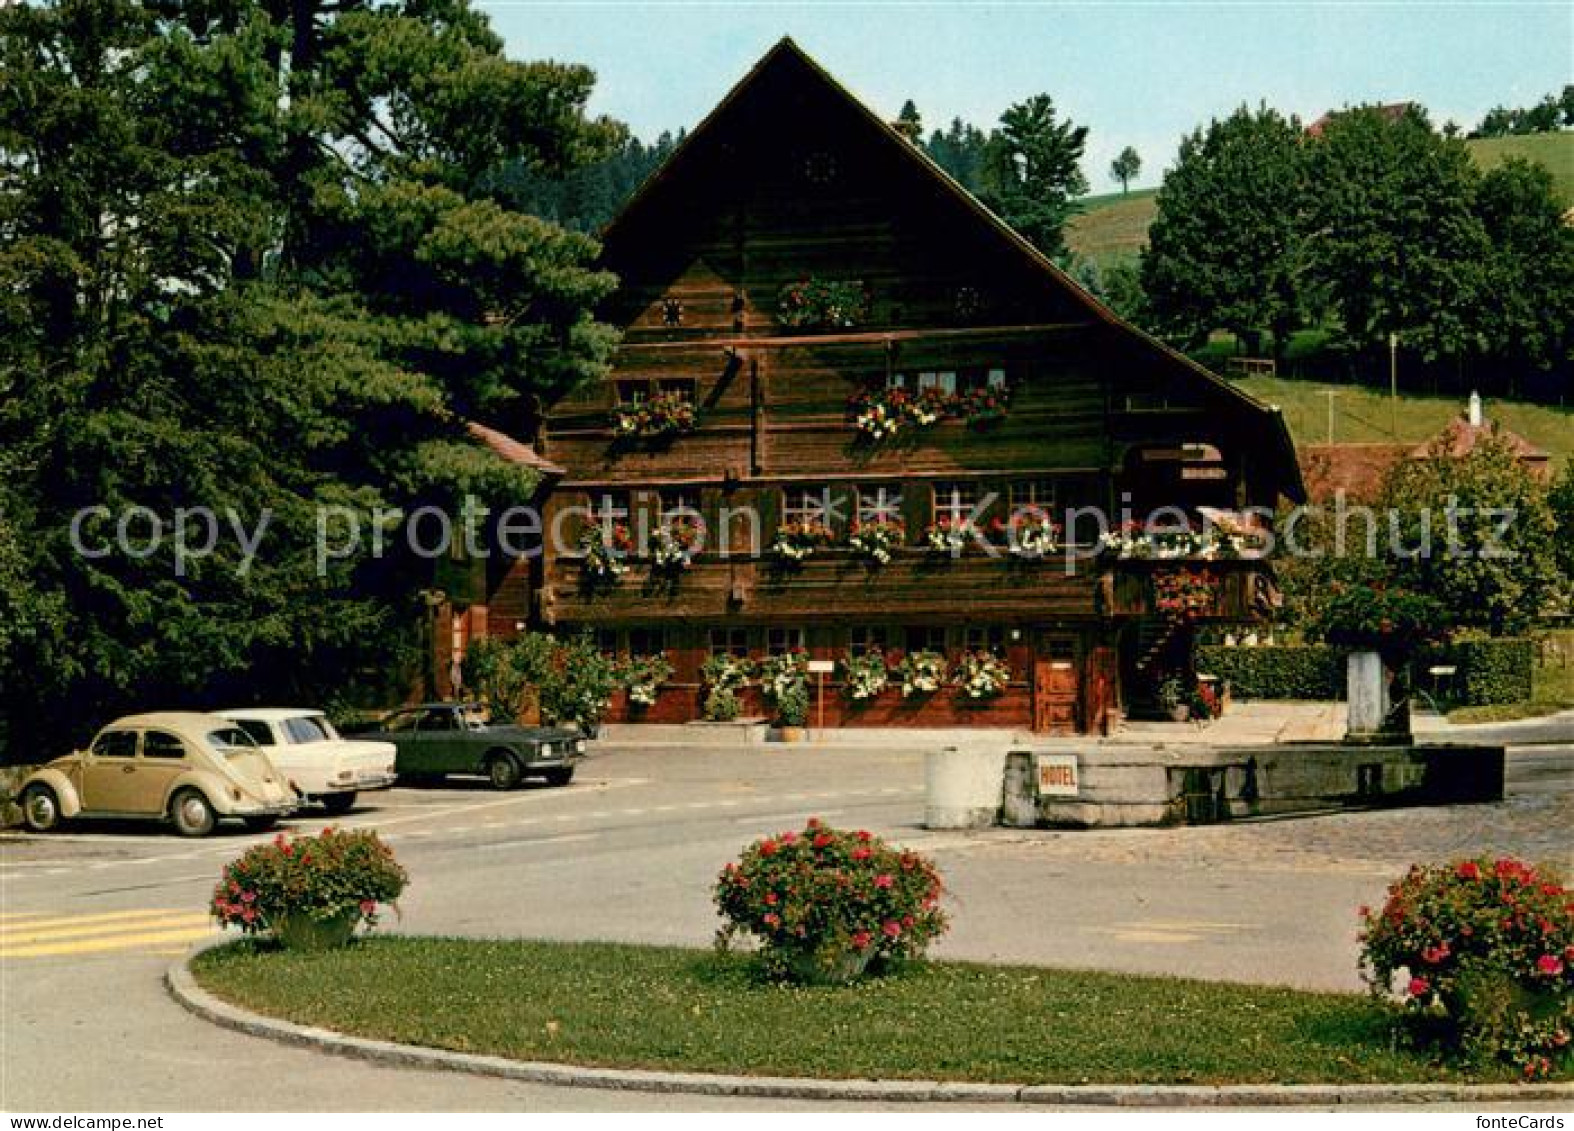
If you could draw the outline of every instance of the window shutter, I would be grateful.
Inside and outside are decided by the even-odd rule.
[[[927,481],[909,481],[903,484],[903,519],[909,545],[921,544],[926,529],[934,520],[934,492],[932,484]]]

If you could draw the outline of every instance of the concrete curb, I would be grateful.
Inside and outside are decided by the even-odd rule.
[[[1021,1085],[931,1081],[814,1079],[599,1068],[514,1060],[354,1037],[258,1015],[223,1002],[198,986],[188,967],[194,956],[223,942],[217,941],[200,945],[169,967],[164,980],[171,997],[190,1013],[221,1027],[290,1045],[398,1067],[456,1072],[556,1086],[676,1094],[854,1102],[1009,1104],[1151,1108],[1354,1106],[1429,1104],[1514,1104],[1574,1099],[1574,1084],[1408,1085],[1287,1085],[1183,1086],[1145,1085]]]

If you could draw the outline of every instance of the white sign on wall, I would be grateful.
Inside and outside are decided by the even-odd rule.
[[[1078,761],[1075,754],[1049,754],[1041,753],[1036,756],[1037,791],[1039,796],[1077,796],[1079,791]]]
[[[835,665],[834,661],[828,660],[809,660],[807,669],[810,674],[833,674]]]

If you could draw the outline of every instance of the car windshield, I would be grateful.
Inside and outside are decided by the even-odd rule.
[[[334,737],[325,718],[312,716],[287,719],[282,723],[290,744],[307,744],[329,740]]]
[[[247,732],[236,725],[209,731],[205,736],[206,743],[217,752],[227,757],[256,752],[259,748]]]

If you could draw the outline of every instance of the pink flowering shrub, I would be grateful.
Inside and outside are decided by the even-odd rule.
[[[1510,858],[1483,857],[1427,867],[1415,866],[1391,887],[1381,910],[1362,909],[1362,973],[1375,995],[1382,997],[1399,991],[1402,1011],[1414,1038],[1475,1062],[1507,1061],[1519,1065],[1526,1077],[1548,1076],[1569,1067],[1574,1033],[1574,893],[1554,875]]]
[[[724,947],[739,932],[757,938],[766,967],[774,974],[804,981],[843,981],[856,977],[868,968],[918,958],[948,924],[939,904],[944,884],[931,862],[914,852],[896,850],[866,831],[835,831],[812,818],[800,833],[785,832],[761,840],[745,849],[739,862],[727,864],[717,882],[714,899],[727,922],[718,939]]]
[[[272,842],[256,845],[226,866],[211,900],[211,912],[222,925],[235,925],[248,935],[273,930],[283,916],[301,914],[323,921],[351,915],[357,924],[376,925],[380,903],[393,905],[409,880],[406,873],[374,831],[339,831],[330,827],[315,837],[278,835]]]

